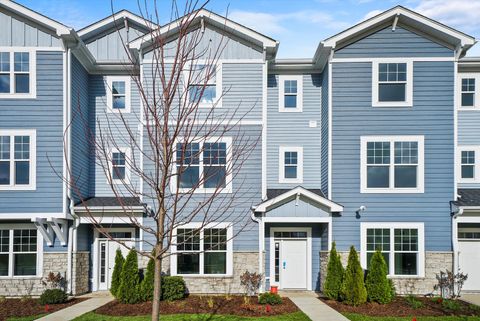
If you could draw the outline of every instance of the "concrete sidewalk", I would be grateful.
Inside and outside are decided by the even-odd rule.
[[[88,294],[79,298],[88,298],[88,299],[79,303],[58,311],[50,314],[36,320],[43,321],[57,321],[72,320],[79,316],[92,311],[100,307],[113,300],[113,298],[109,292],[98,292],[94,294]]]
[[[460,299],[472,304],[474,304],[480,306],[480,294],[478,293],[463,293],[460,298]]]
[[[290,298],[299,308],[303,312],[313,321],[348,321],[348,319],[341,314],[324,303],[318,299],[318,295],[313,292],[305,292],[282,292],[281,295]]]

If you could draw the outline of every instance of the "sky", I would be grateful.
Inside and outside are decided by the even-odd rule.
[[[320,41],[333,35],[365,19],[397,5],[402,5],[459,30],[480,39],[480,0],[332,0],[210,0],[206,7],[219,14],[226,15],[231,19],[275,39],[280,42],[277,58],[311,58]],[[22,4],[69,26],[78,29],[103,18],[121,9],[127,9],[138,14],[139,8],[136,0],[15,0]],[[165,23],[169,21],[172,0],[156,0],[161,23]],[[469,51],[469,56],[480,56],[480,43]],[[150,9],[154,0],[138,0],[143,4],[148,1]],[[177,0],[177,3],[185,3],[185,0]]]

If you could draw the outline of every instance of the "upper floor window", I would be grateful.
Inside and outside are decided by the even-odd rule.
[[[116,112],[129,113],[131,109],[130,101],[131,91],[130,78],[123,76],[107,76],[107,112]]]
[[[301,76],[279,75],[279,112],[301,112],[303,108],[303,77]]]
[[[404,136],[400,137],[392,136],[384,137],[361,137],[361,193],[423,193],[424,187],[424,140],[423,136]]]
[[[361,223],[361,258],[362,266],[367,269],[370,267],[370,259],[377,249],[381,251],[387,264],[387,268],[389,276],[415,276],[422,277],[424,274],[424,228],[423,223]]]
[[[461,88],[461,106],[464,107],[474,107],[475,105],[475,78],[464,78],[462,79]]]
[[[220,104],[222,92],[222,79],[221,75],[222,71],[221,65],[214,65],[198,62],[192,65],[183,73],[187,83],[187,96],[190,104],[198,104],[199,107],[210,107],[217,106]]]
[[[186,144],[182,143],[177,143],[176,150],[176,172],[177,170],[176,184],[181,191],[214,191],[231,192],[231,138],[223,138],[215,141],[198,142],[194,142]]]
[[[110,168],[111,172],[111,178],[113,183],[122,183],[129,182],[130,178],[130,174],[128,164],[128,160],[130,156],[130,148],[121,148],[116,150],[112,150],[111,155],[111,164]]]
[[[35,80],[35,51],[9,51],[0,49],[0,98],[35,98],[36,91]]]
[[[373,62],[372,73],[372,105],[380,107],[393,107],[412,106],[413,86],[413,63],[410,61],[401,62],[379,61],[377,62]]]
[[[0,130],[0,190],[35,190],[36,147],[36,134],[34,130]]]
[[[462,151],[461,154],[461,178],[464,179],[473,179],[475,176],[475,151],[471,150],[469,151]]]
[[[480,155],[480,146],[459,146],[457,156],[457,177],[459,178],[459,182],[463,182],[467,183],[472,182],[477,182],[479,175],[479,171],[478,166],[480,166],[478,159]]]
[[[303,183],[303,147],[285,147],[281,146],[279,150],[279,183]]]

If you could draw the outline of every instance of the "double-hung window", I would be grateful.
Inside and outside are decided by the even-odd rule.
[[[16,51],[12,50],[10,51],[0,50],[0,98],[35,98],[36,93],[35,78],[35,52],[25,51]]]
[[[111,151],[111,162],[110,166],[111,174],[110,172],[112,183],[128,183],[130,179],[129,165],[128,163],[130,155],[130,148],[122,148],[116,149]]]
[[[413,92],[413,65],[412,61],[380,61],[378,62],[373,62],[372,74],[372,102],[373,106],[384,107],[393,107],[412,106]]]
[[[478,158],[480,155],[480,146],[459,146],[457,154],[457,175],[459,183],[470,183],[477,182],[479,179],[480,169],[478,168],[480,164]]]
[[[38,269],[40,259],[39,254],[43,245],[41,236],[37,232],[36,228],[32,227],[24,227],[0,228],[0,277],[25,276],[38,276],[41,272],[39,268]]]
[[[462,78],[461,81],[461,106],[464,107],[474,107],[475,105],[475,78]]]
[[[303,183],[303,147],[287,147],[281,146],[279,149],[279,183]]]
[[[423,136],[385,136],[381,137],[365,136],[361,138],[361,193],[423,193],[424,187],[424,140]]]
[[[172,251],[176,254],[171,261],[173,274],[182,275],[230,275],[232,272],[232,228],[230,223],[213,223],[201,228],[201,224],[191,223],[176,229]]]
[[[464,150],[466,151],[461,151],[461,178],[464,179],[474,179],[475,177],[475,151],[473,150]]]
[[[176,182],[171,186],[177,186],[180,191],[192,191],[199,192],[203,191],[207,192],[210,191],[231,192],[231,139],[224,136],[224,138],[209,141],[185,143],[177,143],[176,148],[176,174],[175,178]]]
[[[119,112],[124,113],[129,113],[131,110],[131,82],[130,77],[120,76],[107,76],[107,111],[111,113]]]
[[[424,228],[423,223],[361,223],[361,256],[362,266],[367,269],[370,267],[370,260],[376,250],[380,250],[387,264],[388,270],[390,276],[418,276],[420,277],[424,275]]]
[[[187,84],[187,96],[188,102],[192,105],[198,104],[199,107],[218,107],[220,104],[222,93],[222,76],[221,78],[222,71],[221,64],[217,65],[208,64],[206,63],[197,62],[191,64],[184,73],[184,77]]]
[[[36,164],[36,134],[35,130],[0,130],[0,190],[35,190]]]
[[[299,75],[300,76],[286,75],[279,75],[279,112],[301,112],[303,108],[303,77]]]

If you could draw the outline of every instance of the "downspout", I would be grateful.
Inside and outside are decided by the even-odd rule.
[[[458,248],[458,228],[457,217],[462,215],[464,210],[462,209],[464,208],[458,208],[454,211],[452,211],[452,238],[453,260],[453,270],[455,273],[460,270],[459,269],[459,253],[460,255]],[[450,201],[451,206],[454,205]]]
[[[264,245],[264,225],[263,220],[256,217],[255,215],[255,211],[256,207],[252,207],[251,210],[251,220],[259,224],[259,252],[258,265],[259,263],[258,270],[260,275],[264,274],[263,273],[263,265]],[[264,282],[262,282],[259,291],[263,293],[264,287]]]

